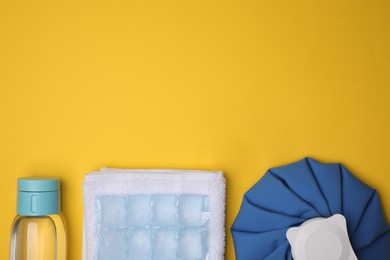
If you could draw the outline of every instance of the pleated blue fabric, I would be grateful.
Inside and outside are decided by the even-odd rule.
[[[285,166],[269,169],[263,177],[249,190],[245,193],[240,210],[232,226],[231,230],[233,237],[237,260],[253,260],[260,259],[275,260],[292,259],[291,249],[285,234],[288,228],[300,225],[307,220],[318,217],[329,217],[335,214],[342,214],[346,218],[351,244],[359,260],[390,260],[390,228],[382,210],[378,194],[375,190],[354,177],[343,165],[334,163],[321,163],[311,158],[306,158],[300,161]]]

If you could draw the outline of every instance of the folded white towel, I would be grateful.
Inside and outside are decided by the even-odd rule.
[[[204,246],[202,258],[213,260],[224,260],[225,234],[225,197],[226,185],[222,172],[183,170],[140,170],[110,169],[104,168],[99,171],[85,175],[83,186],[84,212],[83,249],[83,260],[106,260],[107,256],[103,253],[101,247],[108,244],[112,240],[118,242],[109,250],[118,250],[117,259],[129,260],[134,258],[134,254],[138,253],[147,259],[161,259],[162,255],[177,249],[177,259],[186,254],[195,254],[201,245]],[[169,205],[176,207],[176,219],[179,219],[174,231],[178,240],[169,244],[169,230],[163,225],[160,231],[158,223],[164,223],[157,219],[158,209],[170,210]],[[138,217],[148,214],[148,210],[156,213],[151,219],[151,224],[145,223],[145,227],[141,229],[134,229],[129,226],[129,219],[136,221],[134,217],[128,215],[135,212]],[[202,212],[202,220],[199,225],[208,226],[199,232],[192,226],[197,221],[195,216],[198,206],[208,212]],[[135,208],[119,209],[122,202],[127,208],[133,200],[141,201],[145,199],[150,202],[150,210],[147,204],[137,204]],[[103,220],[110,217],[120,219],[122,214],[127,213],[125,222],[109,220]],[[123,247],[127,247],[127,256],[120,253]],[[188,241],[193,248],[185,248],[184,241]],[[118,225],[114,232],[110,229],[110,225]],[[199,237],[199,244],[197,249],[196,241],[197,233]],[[145,250],[154,251],[148,257]],[[159,243],[159,238],[163,244],[154,246],[154,244]],[[161,245],[168,248],[161,251]],[[134,248],[138,242],[140,248]],[[136,234],[129,239],[130,234]],[[207,225],[203,224],[206,218]],[[153,238],[148,238],[150,233]],[[170,197],[174,200],[170,203]]]

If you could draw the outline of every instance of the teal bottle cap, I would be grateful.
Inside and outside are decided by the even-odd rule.
[[[60,190],[60,182],[59,178],[41,177],[28,177],[24,178],[19,178],[18,181],[18,191],[31,192],[46,192]]]
[[[27,178],[19,178],[18,181],[17,208],[17,214],[25,216],[40,216],[60,213],[60,181],[58,178],[36,177],[29,177]]]

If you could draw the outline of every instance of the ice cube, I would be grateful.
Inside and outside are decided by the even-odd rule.
[[[178,244],[177,237],[177,233],[176,229],[158,229],[154,231],[153,254],[155,260],[176,260],[177,258],[177,250]]]
[[[114,231],[108,231],[101,233],[101,237],[100,241],[101,245],[100,247],[101,249],[101,253],[99,259],[106,260],[126,260],[127,258],[127,241],[126,230],[116,230]]]
[[[149,225],[151,216],[151,203],[150,196],[146,195],[130,195],[128,196],[127,205],[127,223],[129,227],[140,227],[144,226]]]
[[[101,217],[102,225],[107,228],[117,228],[126,226],[126,200],[124,196],[103,196],[99,198],[101,209]]]
[[[130,260],[150,260],[152,256],[152,251],[151,230],[149,229],[137,229],[129,231],[128,251],[129,253]]]
[[[153,225],[164,226],[169,226],[176,225],[177,223],[177,200],[175,195],[155,195],[153,198]]]
[[[179,259],[186,260],[198,260],[203,259],[203,252],[202,229],[200,228],[186,228],[182,230],[181,230],[179,234],[179,242],[178,251]]]
[[[186,226],[198,226],[202,225],[202,214],[205,210],[205,205],[204,201],[205,197],[200,195],[182,195],[179,199],[179,206],[178,211],[179,221],[181,225]]]

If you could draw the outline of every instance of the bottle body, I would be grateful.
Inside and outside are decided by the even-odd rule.
[[[23,216],[17,215],[14,220],[11,233],[10,260],[66,260],[66,238],[65,227],[62,218],[59,214],[52,214],[54,215],[36,216]]]

